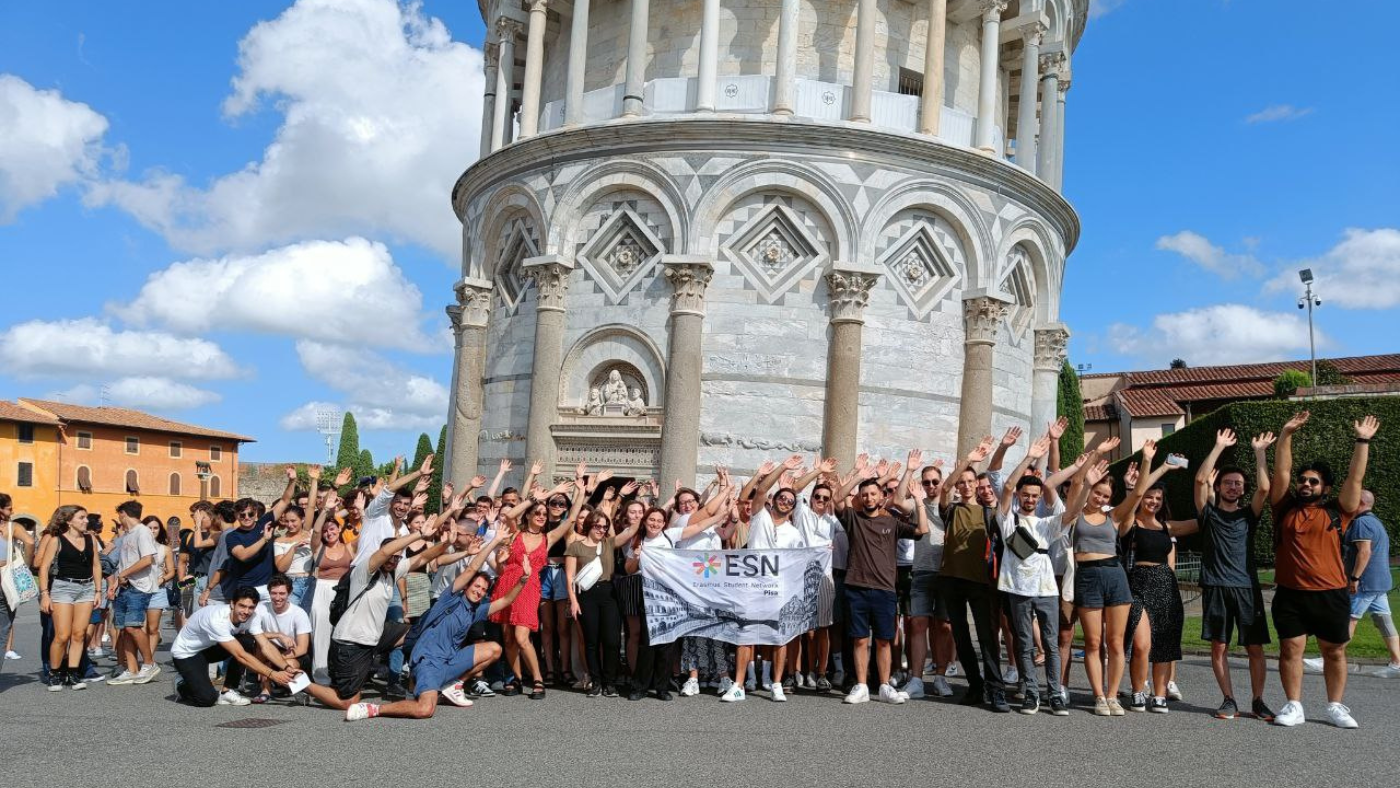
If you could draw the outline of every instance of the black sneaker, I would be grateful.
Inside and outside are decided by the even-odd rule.
[[[1051,693],[1049,699],[1049,704],[1051,712],[1053,716],[1068,716],[1069,712],[1068,705],[1059,693]]]
[[[999,713],[1009,713],[1011,709],[1007,701],[1004,690],[998,689],[992,689],[990,695],[990,704],[993,711]]]
[[[478,698],[493,697],[497,694],[491,688],[489,684],[483,680],[479,679],[473,682],[470,690],[470,694]]]
[[[603,697],[611,698],[615,698],[619,696],[619,694],[615,687],[611,686],[605,686],[602,692]]]
[[[1040,704],[1036,693],[1028,691],[1024,693],[1024,698],[1017,712],[1028,715],[1032,715],[1038,712]]]
[[[791,693],[796,691],[796,686],[794,678],[791,676],[787,676],[782,680],[781,685],[785,693]]]
[[[1238,707],[1234,698],[1226,696],[1214,714],[1214,718],[1226,720],[1233,719],[1238,715]]]
[[[1252,712],[1255,717],[1266,722],[1273,722],[1276,716],[1273,711],[1269,708],[1261,698],[1254,698],[1252,705]]]
[[[49,675],[47,682],[47,689],[51,692],[61,692],[66,682],[66,674],[61,674],[56,672]]]
[[[594,683],[586,693],[586,697],[591,698],[599,697],[603,695],[603,689],[600,684]]]
[[[630,701],[639,701],[645,699],[647,695],[646,691],[638,689],[639,690],[634,690],[628,695],[627,699]]]
[[[1133,712],[1145,712],[1147,709],[1147,701],[1148,697],[1145,692],[1133,692],[1129,708]]]
[[[672,694],[668,691],[664,690],[660,690],[656,695],[656,699],[660,701],[671,701],[673,698]]]
[[[399,680],[395,679],[388,683],[384,691],[384,697],[397,700],[405,698],[407,694],[407,690]]]
[[[1149,712],[1165,714],[1169,711],[1166,699],[1162,697],[1157,697],[1155,696],[1151,698],[1149,705]]]
[[[818,677],[817,684],[817,692],[829,693],[832,689],[832,684],[825,675]]]
[[[969,687],[959,701],[957,705],[973,707],[982,705],[986,700],[983,690],[979,688]]]

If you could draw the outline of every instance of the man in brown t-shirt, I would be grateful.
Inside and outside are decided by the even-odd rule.
[[[1275,725],[1295,726],[1306,720],[1301,702],[1302,660],[1308,635],[1316,636],[1323,659],[1329,718],[1337,727],[1354,728],[1358,725],[1342,702],[1347,682],[1345,646],[1350,637],[1350,603],[1348,583],[1341,557],[1341,540],[1359,507],[1371,440],[1380,425],[1373,415],[1354,424],[1355,443],[1348,473],[1335,501],[1328,499],[1334,481],[1331,468],[1319,460],[1300,468],[1293,488],[1292,438],[1308,420],[1310,414],[1304,410],[1285,423],[1278,441],[1270,493],[1275,532],[1277,585],[1272,611],[1280,642],[1279,671],[1288,702],[1275,718]]]
[[[845,699],[846,703],[861,703],[870,700],[867,684],[870,637],[874,634],[880,700],[899,703],[905,699],[890,685],[891,663],[891,645],[895,636],[897,599],[895,591],[897,539],[917,539],[927,533],[927,525],[914,526],[892,516],[881,507],[886,496],[877,479],[866,478],[858,483],[854,506],[846,505],[846,497],[862,474],[853,472],[850,480],[834,495],[836,514],[847,534],[849,546],[845,590],[848,609],[847,634],[853,640],[855,684]]]

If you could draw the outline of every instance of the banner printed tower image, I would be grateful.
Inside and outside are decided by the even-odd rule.
[[[1072,53],[1084,30],[1089,0],[532,0],[480,0],[487,31],[481,158],[461,175],[450,197],[462,227],[462,274],[450,312],[456,338],[447,473],[459,483],[502,460],[544,462],[543,480],[568,477],[581,459],[632,477],[693,484],[717,462],[745,475],[773,455],[818,451],[848,464],[861,451],[892,458],[915,446],[946,458],[1013,424],[1037,431],[1055,415],[1056,379],[1069,334],[1058,318],[1064,267],[1081,228],[1062,192],[1065,113]]]

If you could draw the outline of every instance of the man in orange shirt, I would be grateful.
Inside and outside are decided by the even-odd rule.
[[[1336,500],[1329,500],[1334,480],[1330,467],[1318,460],[1299,469],[1293,488],[1292,437],[1308,420],[1310,414],[1303,410],[1284,425],[1276,449],[1275,465],[1269,495],[1273,511],[1276,552],[1276,589],[1272,611],[1280,643],[1279,672],[1288,701],[1273,721],[1280,726],[1297,726],[1305,720],[1301,699],[1304,648],[1309,634],[1316,637],[1323,657],[1329,720],[1339,728],[1359,727],[1343,702],[1347,675],[1345,648],[1350,638],[1349,583],[1342,560],[1342,539],[1360,505],[1370,442],[1380,423],[1371,415],[1354,424],[1355,444],[1348,472]]]

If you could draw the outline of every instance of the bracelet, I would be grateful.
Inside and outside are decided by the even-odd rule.
[[[1359,444],[1369,444],[1372,440],[1369,438],[1363,438],[1357,437],[1359,438],[1355,438],[1355,442]]]

